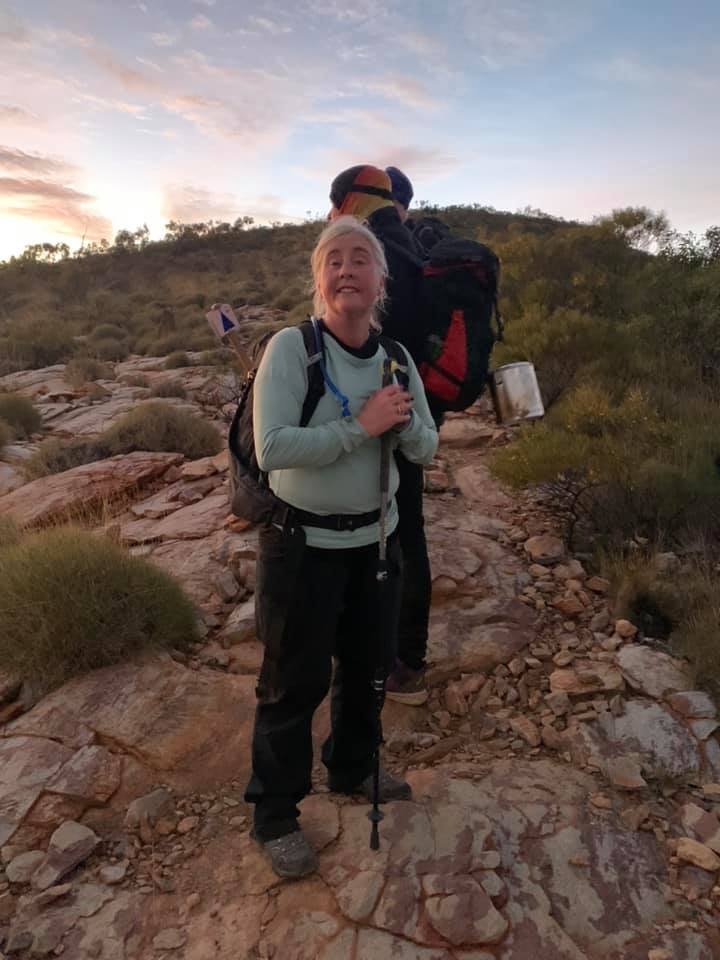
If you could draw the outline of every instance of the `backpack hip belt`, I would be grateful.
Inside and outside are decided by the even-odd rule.
[[[322,515],[303,510],[282,502],[283,506],[278,508],[276,521],[284,526],[295,525],[319,528],[340,532],[350,532],[376,523],[380,517],[380,509],[358,514],[338,514]]]

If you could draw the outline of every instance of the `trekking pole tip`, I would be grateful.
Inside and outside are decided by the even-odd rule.
[[[379,850],[379,831],[378,827],[379,823],[384,817],[384,813],[378,808],[374,806],[367,814],[368,818],[372,823],[370,839],[370,849],[375,851]]]

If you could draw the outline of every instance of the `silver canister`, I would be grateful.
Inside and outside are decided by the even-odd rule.
[[[507,426],[517,424],[524,421],[542,418],[545,412],[534,367],[531,362],[515,362],[500,367],[490,374],[489,384],[498,423]]]

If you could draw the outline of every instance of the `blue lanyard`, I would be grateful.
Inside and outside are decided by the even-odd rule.
[[[341,406],[341,411],[343,419],[351,419],[352,415],[349,406],[349,398],[341,392],[332,380],[326,368],[325,361],[324,345],[318,319],[312,316],[311,320],[314,332],[316,349],[319,356],[319,362],[321,371],[325,382],[328,388]]]

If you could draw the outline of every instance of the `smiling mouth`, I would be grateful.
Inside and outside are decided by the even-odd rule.
[[[357,293],[359,289],[352,287],[344,286],[337,289],[336,293]]]

